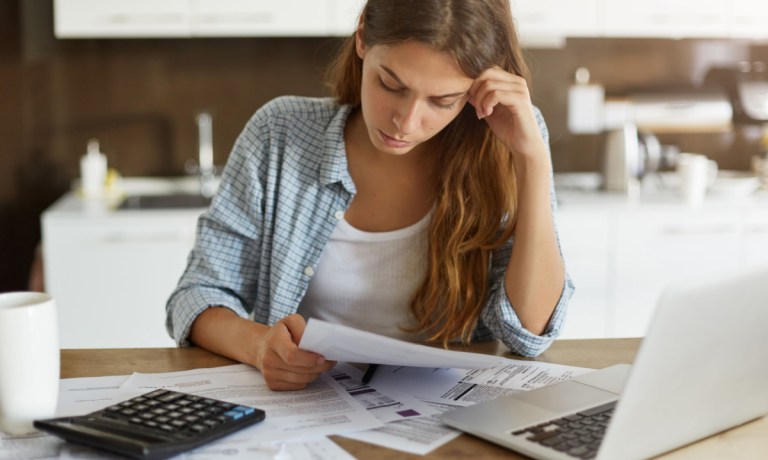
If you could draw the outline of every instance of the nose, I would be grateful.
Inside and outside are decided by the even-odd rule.
[[[403,102],[396,111],[393,118],[393,122],[398,130],[399,134],[407,135],[416,131],[421,122],[421,109],[419,101],[414,98]]]

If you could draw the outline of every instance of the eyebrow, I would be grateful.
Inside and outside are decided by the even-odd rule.
[[[404,87],[407,87],[397,75],[394,71],[387,67],[381,64],[381,68],[386,72],[399,84]],[[462,96],[468,93],[468,91],[463,91],[465,92],[461,92],[451,93],[442,95],[430,96],[433,98],[438,99],[442,99],[455,97]]]

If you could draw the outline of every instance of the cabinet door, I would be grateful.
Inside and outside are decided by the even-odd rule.
[[[262,0],[196,0],[192,5],[193,35],[204,36],[326,36],[328,29],[328,6],[326,1],[284,0],[277,2]]]
[[[667,37],[674,38],[697,37],[725,37],[729,35],[729,2],[725,0],[700,1],[696,0],[647,0],[640,2],[631,2],[608,0],[604,2],[604,27],[607,36],[624,37]]]
[[[741,261],[742,265],[746,267],[768,266],[768,209],[756,207],[746,216],[742,238]]]
[[[764,38],[768,37],[768,3],[764,0],[732,0],[731,5],[732,10],[731,15],[731,35],[734,37],[759,38]]]
[[[189,0],[63,0],[54,0],[54,24],[55,34],[57,38],[124,37],[186,37],[190,35]]]
[[[523,40],[528,40],[537,38],[579,36],[599,36],[598,17],[598,0],[571,0],[567,1],[557,0],[511,0],[511,8],[520,35]]]
[[[574,295],[569,304],[567,320],[561,338],[601,338],[607,335],[608,296],[611,279],[609,252],[612,236],[612,226],[605,212],[594,210],[570,208],[566,205],[560,208],[558,215],[558,230],[564,259],[568,272],[572,278],[576,287]]]
[[[185,266],[187,256],[194,242],[195,219],[137,223],[112,219],[96,223],[81,219],[80,221],[58,222],[44,221],[44,248],[46,287],[56,300],[59,311],[61,348],[104,348],[165,347],[174,345],[165,330],[165,302],[174,288]]]
[[[641,210],[621,213],[617,223],[615,290],[614,304],[616,313],[609,327],[612,336],[640,336],[644,335],[658,299],[665,289],[682,281],[695,280],[700,277],[737,269],[739,262],[740,216],[738,211],[681,209],[677,207],[667,210]]]
[[[366,0],[328,0],[329,16],[329,35],[334,36],[341,36],[345,37],[351,35],[356,28],[362,8],[365,4]]]

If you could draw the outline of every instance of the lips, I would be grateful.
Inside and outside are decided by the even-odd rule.
[[[397,139],[390,136],[383,132],[384,131],[378,130],[381,140],[389,147],[394,148],[400,148],[409,147],[413,143],[406,141]]]

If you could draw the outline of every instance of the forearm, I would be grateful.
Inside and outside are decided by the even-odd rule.
[[[518,205],[514,244],[506,273],[505,282],[506,293],[522,325],[531,332],[538,335],[544,332],[561,294],[565,276],[563,261],[558,248],[550,200],[550,176],[551,166],[546,156],[520,158],[516,161],[518,192]]]
[[[264,336],[270,330],[268,326],[240,317],[230,309],[223,307],[211,307],[202,312],[196,319],[192,326],[190,334],[190,341],[199,346],[213,352],[237,361],[258,367],[258,351],[256,344],[260,342],[259,338]]]

